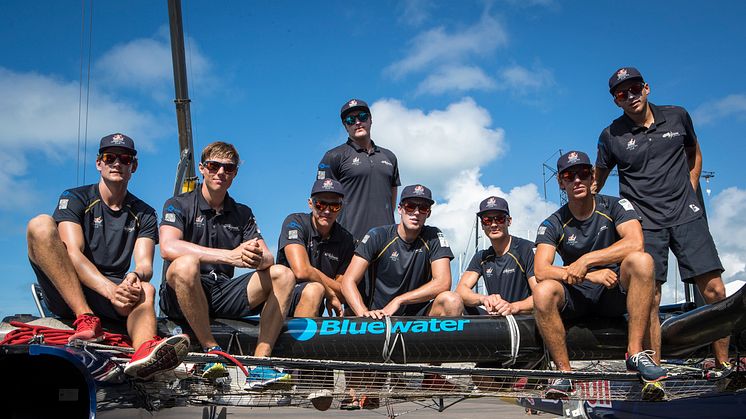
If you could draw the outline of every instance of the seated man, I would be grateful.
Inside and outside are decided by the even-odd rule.
[[[455,316],[463,314],[463,307],[460,297],[456,293],[449,291],[451,284],[450,261],[453,256],[446,238],[438,228],[424,225],[434,203],[429,189],[421,185],[410,185],[403,189],[398,209],[401,219],[399,224],[373,228],[363,237],[342,280],[342,292],[349,307],[358,316],[380,319],[386,316]],[[369,283],[361,284],[367,270]],[[364,298],[359,288],[364,289]]]
[[[328,313],[342,315],[341,285],[339,281],[350,262],[354,251],[354,242],[351,234],[335,221],[342,207],[344,194],[342,184],[333,179],[315,180],[308,203],[311,213],[295,213],[288,216],[283,223],[278,245],[278,263],[291,268],[297,283],[294,290],[290,307],[289,316],[300,317],[315,317],[323,314],[322,302],[325,297]]]
[[[511,221],[508,204],[503,198],[493,196],[487,198],[480,203],[480,210],[476,213],[485,234],[490,240],[491,246],[487,249],[476,252],[456,287],[456,291],[462,298],[467,314],[489,314],[503,316],[522,313],[531,313],[533,309],[533,298],[530,291],[535,287],[533,242],[508,234]],[[472,291],[481,275],[484,280],[488,295],[483,295]]]
[[[157,338],[154,304],[155,290],[150,283],[155,244],[158,240],[157,221],[154,209],[128,191],[128,183],[138,164],[133,139],[118,133],[102,137],[96,163],[100,176],[98,183],[67,190],[62,193],[53,216],[40,215],[29,221],[27,233],[29,259],[50,309],[55,315],[65,318],[75,317],[75,333],[69,338],[96,342],[103,338],[100,317],[125,324],[136,351],[132,359],[125,367],[125,373],[145,380],[160,371],[175,368],[189,351],[189,338],[184,334],[165,339]],[[130,270],[132,256],[136,265]]]
[[[629,201],[609,196],[591,194],[593,173],[589,158],[584,152],[572,151],[561,156],[557,162],[558,184],[567,194],[569,202],[543,222],[537,231],[535,263],[537,284],[534,289],[534,308],[536,321],[550,355],[559,370],[571,371],[565,339],[563,320],[589,315],[618,316],[628,313],[628,326],[627,369],[638,372],[644,382],[652,383],[652,389],[662,389],[658,381],[667,377],[667,371],[656,364],[651,356],[655,352],[643,350],[643,340],[651,320],[658,318],[658,307],[652,303],[655,295],[652,257],[643,251],[643,239],[640,218]],[[558,378],[548,388],[547,397],[562,398],[573,390],[570,379]],[[557,251],[563,259],[564,266],[552,265]]]
[[[166,276],[160,288],[161,308],[168,317],[186,320],[206,352],[221,350],[211,331],[209,317],[240,318],[261,313],[259,336],[254,355],[260,357],[269,356],[282,327],[295,281],[290,270],[283,266],[276,264],[260,233],[250,208],[233,200],[227,192],[237,174],[240,158],[233,145],[222,142],[213,142],[203,150],[199,170],[205,181],[194,190],[169,199],[165,202],[160,230],[162,256],[165,260]],[[246,388],[257,389],[274,382],[290,380],[290,375],[270,367],[255,367],[247,378]],[[205,366],[203,377],[210,378],[226,375],[225,367],[219,363],[210,363]],[[257,270],[233,278],[235,267]]]

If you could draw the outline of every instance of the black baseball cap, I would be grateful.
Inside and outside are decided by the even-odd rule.
[[[574,166],[583,165],[593,167],[587,154],[581,151],[569,151],[560,157],[557,162],[557,172],[560,173]]]
[[[500,211],[504,213],[509,216],[509,209],[508,204],[506,200],[502,198],[494,196],[490,196],[482,201],[479,208],[479,212],[477,212],[477,217],[489,211]]]
[[[344,197],[344,190],[343,185],[339,182],[333,179],[319,179],[314,182],[311,192],[311,196],[321,193],[327,192],[334,193],[340,196],[340,197]]]
[[[400,202],[410,198],[417,198],[422,199],[428,201],[432,204],[435,202],[432,198],[432,194],[430,189],[422,185],[417,184],[415,185],[410,185],[403,188],[401,195]]]
[[[643,77],[639,71],[634,67],[622,67],[617,70],[609,79],[609,91],[613,94],[616,87],[620,84],[626,81],[631,80],[638,80],[644,83]]]
[[[359,109],[366,109],[370,114],[370,110],[367,103],[362,100],[353,98],[348,101],[341,107],[340,114],[341,119],[344,119],[348,113],[354,110]]]
[[[129,137],[120,133],[116,133],[105,136],[100,140],[99,155],[106,149],[115,147],[129,150],[133,156],[137,154],[137,152],[134,145],[134,141]]]

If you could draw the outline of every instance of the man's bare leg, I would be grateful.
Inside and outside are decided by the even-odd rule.
[[[293,289],[295,285],[295,279],[290,269],[281,265],[273,265],[265,270],[256,272],[251,276],[247,289],[250,305],[254,307],[263,302],[265,303],[260,316],[260,330],[254,355],[260,357],[270,356],[272,349],[284,323]]]
[[[695,277],[694,280],[707,303],[710,304],[720,301],[726,298],[725,288],[721,278],[717,271],[714,271]],[[712,342],[712,347],[718,367],[724,362],[729,362],[729,349],[730,335]]]
[[[155,288],[148,282],[141,282],[143,294],[141,299],[130,312],[127,318],[127,329],[132,341],[134,348],[138,348],[146,341],[151,339],[157,335],[155,311],[154,307],[155,295]]]
[[[653,261],[651,256],[643,252],[635,252],[630,254],[622,261],[620,271],[620,281],[627,291],[626,303],[629,317],[628,324],[628,344],[627,351],[630,356],[643,351],[643,341],[646,335],[650,335],[649,325],[651,320],[651,307],[653,303],[655,291],[653,273]]]
[[[59,235],[56,223],[53,218],[47,215],[39,215],[28,222],[27,231],[28,254],[31,261],[41,268],[54,285],[68,306],[76,316],[87,313],[93,313],[85,298],[80,281],[67,253],[66,248]]]
[[[450,291],[446,291],[437,295],[428,313],[429,316],[461,316],[464,311],[463,299],[457,293]]]
[[[319,308],[324,298],[325,289],[323,285],[317,282],[309,282],[303,289],[298,305],[297,305],[293,314],[294,317],[318,317]]]
[[[643,347],[655,351],[653,359],[656,363],[660,363],[661,355],[661,326],[659,312],[661,297],[661,292],[662,282],[655,281],[655,294],[651,306],[650,319],[646,335],[644,336],[643,343]]]
[[[199,259],[193,256],[186,255],[176,258],[170,265],[166,274],[167,282],[175,291],[180,308],[184,316],[203,348],[219,346],[211,332],[209,317],[209,308],[205,294],[201,284]]]
[[[559,309],[564,303],[564,288],[560,282],[551,280],[546,280],[538,283],[533,292],[534,300],[534,315],[545,345],[558,370],[567,371],[571,370],[566,343],[565,329],[560,314]]]

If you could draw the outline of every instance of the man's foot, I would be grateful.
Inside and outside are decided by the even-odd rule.
[[[727,377],[733,373],[734,369],[733,365],[729,362],[722,362],[714,368],[708,370],[705,374],[706,379],[710,381],[714,381],[722,379]]]
[[[558,400],[561,399],[568,399],[570,394],[574,391],[574,387],[571,379],[567,378],[555,378],[549,384],[545,393],[544,397],[548,399]]]
[[[69,337],[68,342],[72,342],[75,339],[92,342],[97,342],[102,340],[104,335],[101,325],[100,319],[92,313],[86,313],[78,316],[73,324],[76,330],[74,334]]]
[[[228,371],[223,363],[217,362],[206,363],[202,370],[202,378],[209,379],[215,379],[225,377],[229,375]]]
[[[638,372],[643,381],[648,382],[655,382],[667,378],[667,371],[663,368],[655,363],[651,356],[656,353],[650,350],[646,350],[627,357],[626,364],[628,371]]]
[[[660,381],[656,381],[654,382],[647,382],[643,383],[641,394],[644,401],[659,401],[664,400],[665,396],[665,389],[663,383]]]
[[[457,386],[442,375],[434,373],[425,373],[422,381],[421,388],[428,391],[435,392],[447,392],[455,390]]]
[[[279,383],[288,383],[291,379],[291,375],[275,368],[264,366],[257,366],[251,370],[244,387],[247,390],[259,390],[264,388],[269,385]]]
[[[158,372],[170,370],[176,368],[188,354],[190,342],[187,335],[182,334],[164,338],[155,337],[143,343],[137,350],[129,363],[125,366],[124,371],[127,374],[142,379],[148,379]]]

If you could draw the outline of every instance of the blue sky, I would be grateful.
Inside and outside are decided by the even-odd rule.
[[[374,140],[398,154],[404,184],[423,183],[432,188],[439,202],[429,223],[445,230],[457,254],[466,250],[477,202],[492,193],[507,197],[514,220],[512,234],[532,238],[536,225],[559,205],[556,183],[549,181],[545,200],[542,162],[555,163],[557,149],[581,149],[593,155],[599,132],[619,113],[606,89],[608,76],[621,65],[638,66],[651,86],[651,102],[685,106],[692,114],[704,156],[704,170],[715,172],[707,201],[712,229],[726,269],[726,281],[744,277],[746,270],[746,229],[740,219],[746,208],[746,184],[742,164],[746,143],[740,138],[746,129],[746,92],[743,82],[746,3],[736,1],[718,2],[718,6],[692,1],[670,2],[445,1],[311,2],[279,1],[183,1],[195,145],[197,149],[217,139],[235,143],[244,161],[231,194],[253,208],[269,246],[275,250],[280,224],[287,213],[303,211],[317,163],[324,151],[346,140],[337,115],[342,103],[353,96],[372,103]],[[81,63],[81,3],[50,1],[29,2],[5,1],[0,22],[0,172],[0,238],[5,276],[0,289],[0,314],[35,312],[27,288],[35,279],[26,258],[25,222],[37,213],[51,213],[61,190],[98,179],[93,160],[99,137],[119,130],[135,138],[141,163],[130,189],[159,211],[173,186],[178,149],[166,1],[95,2],[93,12],[86,153],[78,153],[79,84]],[[88,58],[88,18],[86,14],[84,59]],[[613,177],[604,192],[617,193]],[[672,286],[664,298],[675,298]]]

